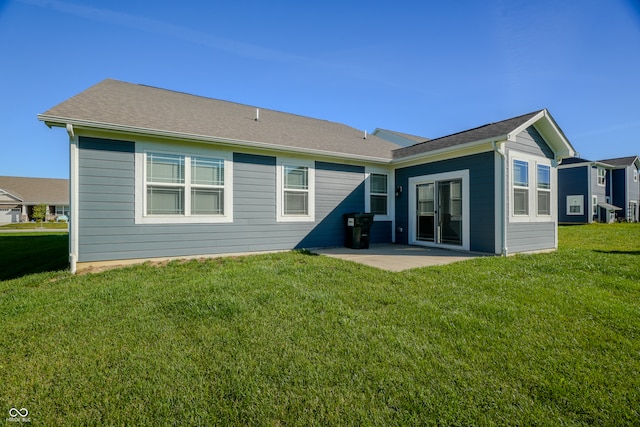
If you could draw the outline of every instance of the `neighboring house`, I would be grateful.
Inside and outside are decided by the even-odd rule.
[[[623,208],[616,212],[617,218],[623,220],[630,222],[638,222],[640,218],[639,205],[640,207],[640,185],[638,177],[640,168],[640,160],[638,156],[630,156],[628,157],[617,158],[602,160],[601,162],[612,166],[609,172],[611,179],[611,187],[606,187],[612,191],[606,195],[611,197],[611,204]]]
[[[105,80],[38,116],[46,125],[66,128],[70,140],[71,198],[70,262],[72,272],[96,262],[117,263],[158,258],[175,258],[343,245],[345,236],[344,213],[371,212],[376,216],[371,232],[371,243],[403,243],[500,254],[557,249],[556,167],[561,158],[575,156],[575,151],[546,109],[445,137],[402,147],[379,137],[337,123],[119,81]]]
[[[596,222],[613,222],[615,218],[615,213],[622,209],[613,204],[610,196],[612,192],[612,181],[610,177],[613,166],[607,163],[587,160],[577,157],[564,159],[558,167],[558,217],[559,223],[574,224],[582,224]]]
[[[424,142],[429,140],[429,138],[408,134],[395,131],[376,128],[371,134],[381,138],[403,147],[414,145],[414,144]]]
[[[27,222],[31,220],[34,206],[44,203],[47,207],[47,215],[46,220],[54,220],[65,215],[68,219],[69,211],[69,179],[32,178],[0,176],[0,224]]]

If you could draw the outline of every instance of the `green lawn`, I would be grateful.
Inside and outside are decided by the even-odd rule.
[[[0,230],[11,230],[32,229],[36,230],[41,229],[67,230],[69,224],[65,222],[44,222],[40,223],[30,222],[24,223],[15,223],[7,224],[0,226]]]
[[[475,259],[445,266],[390,273],[340,260],[297,252],[193,262],[174,262],[162,267],[139,266],[74,277],[65,272],[39,273],[0,283],[0,411],[26,407],[33,425],[636,425],[640,424],[640,224],[634,224],[560,227],[560,250],[550,254]],[[2,244],[0,257],[9,250]]]

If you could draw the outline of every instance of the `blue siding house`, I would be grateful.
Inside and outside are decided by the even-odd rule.
[[[591,161],[576,157],[564,159],[558,167],[558,218],[560,224],[585,224],[595,222],[602,222],[606,223],[614,221],[616,217],[616,213],[622,209],[612,202],[613,187],[611,175],[614,166],[605,162]]]
[[[73,272],[99,264],[119,264],[144,261],[334,246],[344,244],[344,213],[367,212],[375,213],[371,243],[401,243],[507,255],[519,252],[554,250],[557,246],[557,166],[563,158],[574,156],[576,152],[546,109],[440,138],[428,140],[392,131],[380,131],[381,136],[370,135],[342,124],[141,85],[106,79],[38,116],[47,126],[66,128],[70,145],[70,264]]]
[[[612,204],[621,208],[616,214],[618,219],[629,222],[638,222],[640,218],[639,205],[640,207],[640,185],[638,177],[640,169],[640,160],[638,156],[629,156],[627,157],[617,158],[602,160],[601,162],[612,166],[609,173],[611,184],[610,188],[611,192],[607,195],[611,197]]]

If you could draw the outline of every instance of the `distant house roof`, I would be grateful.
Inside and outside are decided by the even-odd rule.
[[[35,178],[0,176],[0,191],[7,193],[11,195],[23,204],[28,205],[44,203],[51,205],[69,205],[69,179]]]
[[[404,147],[412,145],[429,140],[429,138],[410,134],[386,129],[376,128],[372,133],[372,135],[376,135],[384,139]]]
[[[561,157],[575,155],[575,151],[560,129],[550,115],[547,110],[540,110],[498,122],[488,124],[446,136],[430,140],[407,147],[394,150],[393,155],[395,159],[448,149],[474,143],[507,140],[512,140],[520,132],[532,125],[537,125],[540,121],[540,133],[547,136],[546,140],[552,143],[552,148],[556,152],[560,153]]]
[[[603,163],[609,164],[615,167],[626,167],[631,165],[635,163],[640,167],[640,159],[636,156],[628,156],[624,157],[602,160],[600,161]]]
[[[76,128],[103,129],[208,142],[220,142],[230,144],[334,156],[388,162],[392,159],[391,151],[399,146],[370,134],[365,140],[365,132],[343,124],[251,106],[142,85],[107,79],[50,109],[37,117],[50,126],[66,126],[70,124]]]
[[[605,168],[609,168],[609,169],[613,168],[613,165],[607,162],[603,161],[593,161],[578,157],[567,157],[569,158],[564,158],[559,166],[560,168],[565,167],[569,167],[578,165],[582,165],[587,166],[587,165],[594,166],[599,166]]]

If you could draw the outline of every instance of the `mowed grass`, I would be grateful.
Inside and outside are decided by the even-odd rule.
[[[549,254],[474,259],[445,266],[390,273],[336,259],[299,252],[173,263],[160,267],[145,265],[74,277],[65,272],[40,273],[0,283],[0,411],[26,407],[33,425],[401,425],[638,425],[640,421],[640,224],[613,224],[605,226],[560,227],[560,251]]]

